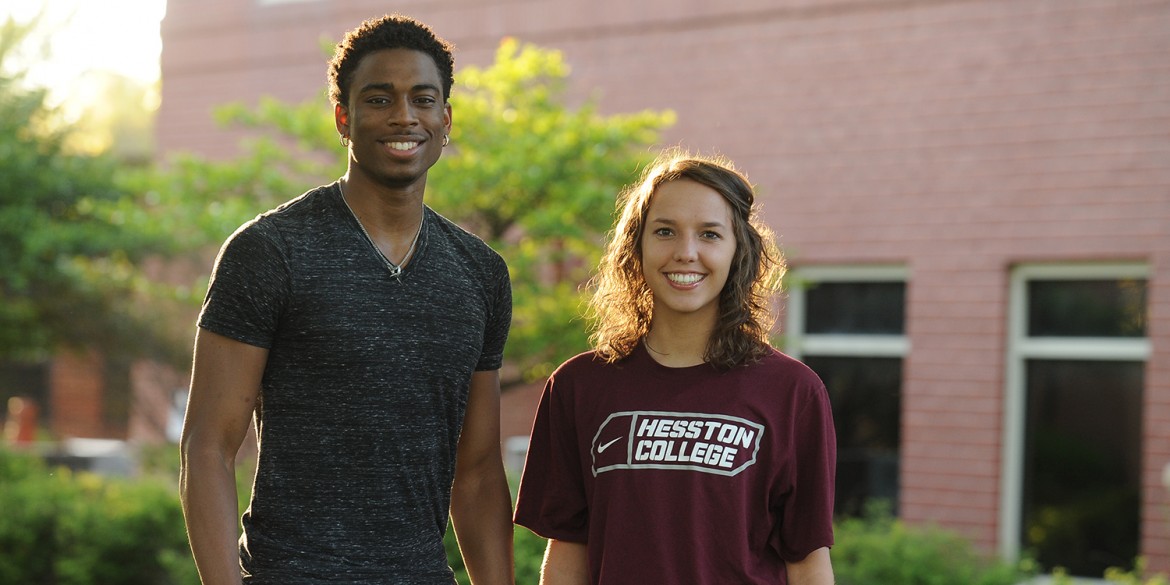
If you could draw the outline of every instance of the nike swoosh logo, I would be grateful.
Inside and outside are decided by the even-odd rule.
[[[598,447],[597,452],[599,454],[605,451],[609,447],[620,440],[624,437],[618,437]]]

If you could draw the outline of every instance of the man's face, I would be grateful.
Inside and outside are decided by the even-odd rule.
[[[422,187],[429,169],[441,156],[443,139],[451,130],[451,110],[442,92],[442,81],[437,66],[428,54],[410,49],[389,49],[370,53],[360,61],[351,81],[349,103],[335,107],[335,120],[339,132],[350,137],[350,169],[365,175],[374,182],[393,188]]]

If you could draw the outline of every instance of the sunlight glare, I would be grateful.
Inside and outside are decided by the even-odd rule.
[[[166,11],[166,0],[0,0],[0,19],[11,17],[24,23],[43,11],[43,19],[37,32],[49,36],[49,55],[47,60],[27,65],[29,82],[50,89],[52,100],[60,103],[88,93],[84,80],[85,74],[103,72],[126,76],[140,83],[152,84],[159,79],[159,61],[161,50],[160,23]]]

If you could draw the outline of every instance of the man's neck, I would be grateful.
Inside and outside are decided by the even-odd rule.
[[[362,230],[385,258],[396,265],[405,265],[410,259],[422,229],[423,207],[421,192],[416,196],[411,193],[390,189],[360,189],[363,183],[351,181],[352,174],[340,179],[341,194],[343,201],[360,225]]]
[[[412,237],[422,218],[425,177],[414,184],[400,188],[385,185],[372,181],[362,174],[350,171],[340,179],[344,199],[349,207],[359,219],[371,237],[400,236],[407,231]]]

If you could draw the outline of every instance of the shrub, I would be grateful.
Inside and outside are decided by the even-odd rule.
[[[89,473],[75,473],[63,468],[46,468],[36,457],[0,450],[0,528],[0,583],[53,583],[57,585],[198,585],[198,579],[188,551],[180,506],[173,485],[153,479],[122,480],[105,478]]]
[[[1131,571],[1117,567],[1109,567],[1103,575],[1107,583],[1118,585],[1170,585],[1170,578],[1163,574],[1146,574],[1146,560],[1142,557],[1137,557],[1134,564],[1135,568]],[[1068,575],[1066,570],[1058,566],[1053,572],[1052,585],[1072,585],[1073,581]]]
[[[1132,572],[1119,568],[1113,567],[1106,570],[1104,576],[1107,582],[1122,585],[1170,585],[1170,577],[1163,574],[1147,574],[1146,569],[1146,562],[1144,558],[1138,557],[1135,562],[1135,568]]]
[[[1028,577],[1022,569],[978,555],[967,541],[957,535],[935,528],[913,528],[892,517],[884,507],[871,507],[864,517],[841,520],[836,527],[836,544],[831,552],[837,585],[1015,585]]]
[[[516,583],[539,583],[540,571],[546,547],[547,540],[537,535],[526,528],[516,525],[514,537],[515,563],[516,573]]]

